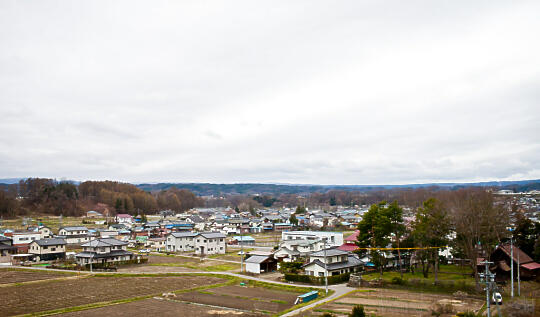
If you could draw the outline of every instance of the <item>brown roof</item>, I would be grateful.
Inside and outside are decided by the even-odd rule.
[[[513,254],[514,262],[518,263],[518,255],[519,257],[519,261],[520,265],[526,263],[533,262],[533,259],[517,247],[514,244],[513,249]],[[512,252],[511,250],[511,246],[508,244],[504,244],[497,247],[500,249],[506,254],[510,257]]]

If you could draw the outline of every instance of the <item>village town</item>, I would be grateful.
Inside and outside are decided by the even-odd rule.
[[[159,297],[174,301],[178,295],[184,304],[188,302],[219,306],[226,310],[252,314],[277,313],[298,313],[316,315],[327,313],[347,315],[353,304],[360,304],[373,314],[384,316],[397,316],[403,313],[421,316],[435,312],[443,315],[469,311],[479,312],[488,308],[475,286],[474,265],[452,244],[455,234],[450,231],[444,245],[436,246],[437,262],[430,272],[425,270],[425,258],[420,248],[408,246],[401,248],[392,243],[378,249],[379,257],[369,252],[362,252],[360,239],[362,224],[377,207],[364,205],[352,207],[338,206],[323,209],[297,208],[268,208],[243,212],[227,207],[206,208],[198,207],[179,213],[166,209],[152,215],[143,213],[134,214],[89,210],[81,217],[43,216],[2,220],[0,228],[0,273],[4,286],[36,283],[31,275],[38,274],[37,281],[64,279],[63,274],[102,276],[109,274],[153,274],[156,278],[168,274],[182,274],[186,277],[198,274],[211,274],[220,278],[226,277],[236,287],[256,287],[248,283],[266,283],[274,288],[285,287],[288,300],[268,299],[282,303],[269,310],[258,307],[256,301],[245,299],[248,303],[217,302],[197,296],[165,294],[175,289],[165,289]],[[519,296],[538,298],[540,265],[510,240],[497,245],[490,254],[477,253],[476,274],[493,274],[492,305],[498,309],[508,309],[502,303]],[[513,196],[525,216],[536,223],[540,205],[535,198],[539,193],[531,192]],[[418,214],[409,206],[398,206],[403,214],[403,223],[407,230],[412,230]],[[5,305],[2,315],[25,313],[27,308]],[[301,308],[302,303],[324,301],[323,308]],[[433,294],[414,293],[413,288],[420,288]],[[397,301],[387,300],[390,295],[404,298]],[[88,310],[78,307],[81,311],[97,313],[100,309]],[[501,191],[496,194],[503,197],[512,193]],[[389,208],[393,205],[383,202],[380,208]],[[361,297],[363,290],[374,292]],[[525,310],[534,309],[535,300]],[[512,288],[516,283],[517,289],[509,290],[511,278]],[[7,292],[11,288],[3,287],[0,292]],[[35,313],[49,310],[38,308]],[[343,294],[345,299],[335,299]],[[378,297],[380,304],[373,304]],[[486,271],[484,263],[490,263]]]

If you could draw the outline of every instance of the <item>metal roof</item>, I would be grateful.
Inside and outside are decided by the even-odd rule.
[[[269,256],[255,255],[252,256],[245,260],[246,263],[253,263],[258,264],[262,263],[270,258]]]
[[[203,236],[203,237],[208,239],[217,238],[224,238],[227,236],[222,233],[218,232],[202,232],[204,233],[199,233],[199,235]]]
[[[120,246],[127,245],[127,242],[125,242],[112,238],[99,238],[101,239],[96,239],[81,245],[83,247],[97,247],[116,246]]]
[[[35,242],[40,246],[44,246],[61,245],[65,245],[66,243],[64,239],[56,238],[47,238],[45,239],[36,240],[33,242]]]
[[[70,231],[75,231],[88,230],[88,228],[83,226],[66,226],[68,227],[64,227],[60,228],[60,230],[65,229],[63,230]]]
[[[326,252],[324,250],[319,251],[311,253],[309,256],[322,257],[324,257],[326,253],[326,256],[331,256],[346,255],[349,253],[346,251],[344,251],[334,248],[330,249],[326,249]]]

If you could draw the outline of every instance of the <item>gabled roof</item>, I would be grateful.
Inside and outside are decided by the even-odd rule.
[[[326,266],[329,271],[341,269],[346,268],[355,267],[359,266],[364,265],[364,262],[352,255],[348,255],[348,261],[342,262],[330,263],[326,265]],[[325,264],[321,261],[317,259],[307,264],[303,265],[303,267],[306,267],[310,265],[317,265],[323,268],[325,267]]]
[[[70,231],[87,231],[88,229],[87,227],[81,226],[68,226],[60,228],[60,230],[65,229],[63,230]]]
[[[519,258],[519,263],[522,264],[533,262],[533,259],[520,249],[516,246],[514,244],[513,249],[513,256],[514,262],[518,263],[518,256]],[[512,253],[511,246],[508,244],[502,244],[504,245],[499,245],[498,249],[502,250],[510,259],[510,257]]]
[[[265,261],[270,259],[270,256],[254,255],[251,256],[244,261],[247,263],[254,263],[259,264],[265,262]]]
[[[173,232],[169,234],[176,238],[187,237],[193,237],[197,236],[197,233],[191,232]]]
[[[326,256],[332,256],[347,255],[348,253],[347,251],[343,251],[336,248],[331,248],[333,249],[328,249],[315,252],[312,253],[308,255],[310,256],[319,257],[324,257],[326,252]]]
[[[121,246],[126,245],[129,243],[112,238],[99,238],[101,239],[96,239],[81,245],[83,247],[97,247],[116,246]]]
[[[205,232],[197,234],[202,236],[207,239],[220,238],[225,238],[226,236],[225,234],[218,232]]]
[[[355,230],[355,232],[347,237],[346,236],[345,241],[349,242],[353,242],[353,243],[357,241],[358,240],[359,230]]]
[[[46,238],[48,239],[43,239],[32,241],[38,244],[40,246],[44,246],[61,245],[65,245],[66,243],[64,239],[56,238]]]

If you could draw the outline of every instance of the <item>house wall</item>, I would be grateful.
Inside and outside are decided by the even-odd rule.
[[[193,251],[195,247],[194,241],[194,237],[175,237],[171,235],[168,235],[166,241],[166,250],[172,252],[180,252]]]
[[[28,244],[32,242],[32,241],[39,240],[41,236],[39,232],[35,233],[15,234],[14,233],[12,237],[13,245],[19,245]]]
[[[41,239],[48,238],[52,237],[53,235],[51,230],[49,229],[51,228],[44,227],[39,229],[40,237]]]
[[[202,253],[207,254],[226,254],[225,238],[215,238],[207,239],[200,235],[195,238],[195,253],[200,254]]]

